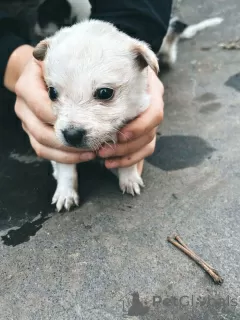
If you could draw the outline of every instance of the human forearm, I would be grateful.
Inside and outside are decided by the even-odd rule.
[[[25,63],[25,61],[29,56],[30,49],[25,49],[28,41],[26,37],[25,33],[21,32],[21,25],[18,20],[16,20],[5,12],[0,10],[0,88],[6,87],[13,92],[14,88],[14,83],[15,83],[20,71]],[[20,49],[23,45],[24,49]],[[20,59],[17,62],[16,58]]]
[[[137,38],[146,42],[150,45],[154,52],[158,52],[162,43],[162,41],[167,31],[172,7],[172,0],[127,0],[129,1],[90,0],[92,7],[92,13],[91,18],[111,22],[122,31],[133,37]]]
[[[15,85],[21,74],[25,66],[29,61],[32,57],[33,47],[32,47],[28,45],[21,45],[14,50],[10,56],[5,70],[4,79],[4,86],[9,90],[13,92],[14,92],[15,88]]]

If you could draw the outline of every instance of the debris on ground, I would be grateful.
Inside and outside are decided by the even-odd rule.
[[[201,267],[205,270],[215,283],[220,285],[223,283],[223,279],[216,270],[216,269],[211,266],[201,258],[186,245],[180,237],[181,236],[175,235],[173,238],[169,237],[167,238],[168,242],[172,243],[172,244],[183,252],[194,261]]]
[[[240,50],[240,39],[236,39],[238,40],[232,40],[226,43],[223,43],[219,44],[220,47],[225,50]]]

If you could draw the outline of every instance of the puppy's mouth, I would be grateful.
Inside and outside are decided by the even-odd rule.
[[[92,150],[90,151],[98,151],[101,146],[106,144],[109,145],[116,143],[116,142],[113,138],[112,140],[112,135],[108,134],[104,136],[100,137],[93,137],[88,135],[86,131],[87,130],[82,129],[70,128],[69,129],[65,129],[61,131],[62,135],[62,139],[65,145],[71,147],[87,150],[86,151]]]

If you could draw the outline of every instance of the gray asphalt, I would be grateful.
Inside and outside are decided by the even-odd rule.
[[[11,104],[8,99],[1,97],[1,105],[7,105],[1,120],[0,195],[0,227],[2,239],[0,246],[1,253],[0,264],[0,320],[63,320],[67,319],[100,320],[136,319],[151,320],[192,320],[240,319],[240,255],[239,242],[240,220],[239,208],[240,200],[240,155],[239,146],[240,124],[240,51],[227,51],[219,47],[220,43],[239,38],[240,20],[240,2],[236,0],[194,0],[183,0],[177,3],[177,11],[184,20],[193,23],[208,17],[222,16],[225,20],[220,26],[200,34],[193,40],[181,43],[178,64],[172,71],[162,77],[165,87],[165,119],[159,130],[156,153],[146,161],[144,173],[146,188],[140,197],[134,198],[120,193],[114,176],[93,164],[80,165],[81,182],[80,189],[82,204],[78,210],[62,214],[54,213],[50,201],[55,186],[50,174],[52,170],[47,162],[37,162],[29,150],[29,142],[23,134],[16,134],[9,126],[8,119],[15,116],[10,112]],[[218,270],[225,282],[220,286],[215,284],[203,270],[165,240],[175,233],[179,233],[189,246]]]

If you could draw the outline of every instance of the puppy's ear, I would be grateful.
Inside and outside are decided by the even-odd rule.
[[[134,52],[136,63],[137,61],[138,66],[142,69],[146,68],[148,65],[157,75],[159,71],[159,67],[158,60],[155,54],[149,47],[146,43],[140,41],[136,41],[133,46],[132,49],[133,54]]]
[[[35,48],[33,52],[33,54],[34,58],[38,60],[39,61],[43,61],[45,58],[47,51],[49,47],[49,40],[47,39],[40,41]]]

